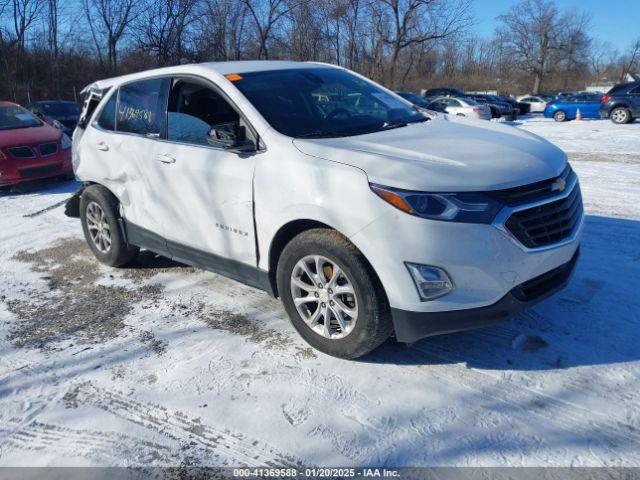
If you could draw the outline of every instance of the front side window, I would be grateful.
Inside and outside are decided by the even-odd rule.
[[[240,79],[234,80],[234,84],[254,106],[274,129],[287,136],[312,138],[337,137],[366,134],[390,128],[401,127],[409,123],[419,122],[429,120],[415,108],[374,84],[344,70],[331,68],[305,68],[272,71],[254,72],[239,75]]]
[[[119,99],[117,108],[116,123],[117,131],[150,136],[156,136],[160,134],[163,124],[169,82],[169,78],[159,78],[135,82],[119,87]]]
[[[210,130],[215,127],[241,125],[242,121],[239,115],[231,105],[220,95],[212,89],[196,82],[180,80],[172,88],[167,111],[167,140],[205,146],[209,146],[208,138]]]

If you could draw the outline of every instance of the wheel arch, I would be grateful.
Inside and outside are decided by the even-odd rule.
[[[629,113],[633,118],[632,109],[629,104],[622,102],[613,105],[609,110],[608,114],[608,118],[611,118],[611,115],[613,111],[619,108],[625,109],[629,111]]]
[[[125,225],[123,219],[123,215],[121,209],[121,202],[118,196],[108,187],[101,183],[90,181],[85,181],[79,190],[70,201],[77,195],[78,211],[78,217],[80,217],[80,198],[85,191],[86,190],[91,187],[97,186],[103,189],[114,199],[116,203],[117,209],[115,213],[117,217],[119,230],[123,237],[126,244],[129,244]]]
[[[329,229],[343,236],[361,253],[372,273],[375,279],[379,284],[386,297],[386,292],[380,279],[372,264],[366,256],[351,239],[337,228],[322,221],[307,218],[305,219],[298,219],[287,222],[278,229],[271,242],[268,253],[269,276],[269,280],[274,297],[278,297],[277,276],[277,266],[282,252],[288,243],[296,236],[305,231],[317,228],[322,228]]]

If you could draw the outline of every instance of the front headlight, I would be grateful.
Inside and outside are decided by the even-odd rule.
[[[487,224],[491,223],[502,206],[500,203],[481,193],[472,192],[452,193],[434,193],[416,192],[392,188],[375,184],[370,184],[371,189],[380,197],[395,207],[411,215],[437,220],[468,223],[478,223]]]
[[[61,148],[64,150],[71,148],[72,144],[71,140],[67,135],[63,133],[61,137],[60,144],[61,142]]]

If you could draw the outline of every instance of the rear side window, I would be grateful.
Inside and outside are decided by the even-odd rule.
[[[116,127],[115,125],[116,111],[117,92],[115,92],[110,98],[105,106],[102,111],[98,120],[98,125],[102,128],[106,130],[115,131]]]
[[[78,122],[78,128],[84,129],[88,123],[101,100],[108,93],[109,89],[99,90],[93,89],[84,93],[83,101],[83,105],[81,111]]]
[[[169,78],[159,78],[140,81],[131,83],[120,88],[119,93],[119,101],[117,111],[117,131],[152,136],[159,135],[163,126],[164,113],[167,99],[169,82]]]

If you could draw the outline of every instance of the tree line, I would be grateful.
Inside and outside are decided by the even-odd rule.
[[[522,0],[498,17],[495,32],[474,35],[473,0],[0,0],[0,98],[25,103],[42,98],[77,99],[80,88],[97,79],[163,66],[196,62],[259,59],[285,59],[340,64],[395,89],[418,91],[429,86],[455,86],[471,90],[495,90],[506,93],[583,89],[586,83],[603,79],[619,81],[629,72],[640,70],[640,38],[625,51],[617,51],[610,43],[590,36],[591,17],[578,10],[561,10],[555,0]]]

